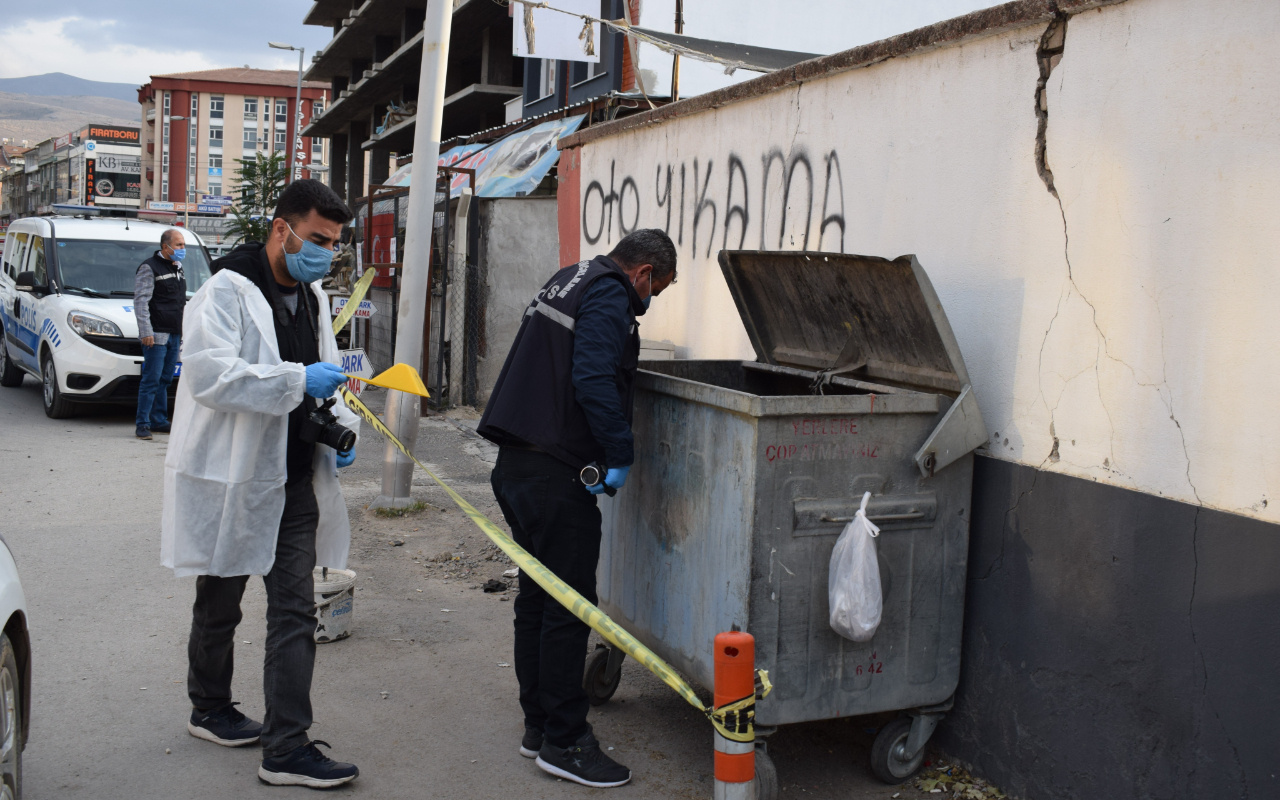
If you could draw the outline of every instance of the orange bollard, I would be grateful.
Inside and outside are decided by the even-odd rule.
[[[715,741],[714,767],[715,781],[714,800],[750,800],[754,799],[755,755],[753,718],[734,714],[726,722],[726,727],[743,734],[751,734],[751,741],[739,741],[727,738],[718,730],[714,733]],[[714,707],[719,708],[755,695],[754,637],[748,633],[736,631],[719,633],[715,638],[714,651]]]

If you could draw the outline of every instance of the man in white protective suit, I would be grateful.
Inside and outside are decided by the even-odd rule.
[[[182,368],[165,466],[161,556],[177,576],[198,575],[189,645],[188,692],[193,708],[187,729],[192,735],[230,748],[261,742],[260,780],[272,784],[329,788],[356,778],[357,767],[329,759],[309,738],[316,625],[313,572],[314,566],[346,567],[351,531],[336,469],[352,464],[358,420],[336,392],[345,379],[321,284],[352,212],[332,190],[315,180],[295,180],[281,193],[266,243],[245,243],[212,264],[214,273],[187,305],[183,327]],[[250,575],[262,575],[268,599],[264,673],[265,714],[261,725],[236,710],[231,690],[235,630],[242,617],[241,598]]]

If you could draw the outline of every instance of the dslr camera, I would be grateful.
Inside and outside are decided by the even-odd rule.
[[[348,451],[355,445],[357,438],[355,433],[338,422],[336,417],[330,410],[337,400],[331,397],[320,406],[309,409],[299,428],[299,437],[306,443],[327,445],[339,453]],[[307,399],[309,407],[315,404],[307,397]]]

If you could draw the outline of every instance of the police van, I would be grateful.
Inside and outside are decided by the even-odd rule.
[[[26,374],[42,382],[44,412],[51,418],[68,418],[82,403],[136,403],[143,358],[133,306],[135,275],[140,264],[160,249],[161,234],[171,226],[141,219],[66,215],[17,219],[9,227],[0,259],[0,317],[4,333],[0,348],[0,387],[18,387]],[[201,239],[191,231],[183,231],[187,251],[183,265],[189,297],[210,277],[210,260]]]

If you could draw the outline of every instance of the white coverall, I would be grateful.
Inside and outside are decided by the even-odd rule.
[[[211,277],[196,293],[185,309],[182,349],[183,357],[164,475],[161,551],[162,563],[180,577],[191,575],[266,575],[273,566],[285,495],[288,414],[304,400],[305,369],[302,364],[281,361],[271,307],[261,291],[245,276],[224,269]],[[320,512],[316,543],[317,565],[345,568],[350,542],[349,519],[337,477],[336,452],[328,446],[316,445],[313,486]],[[341,359],[327,314],[320,313],[319,357],[338,365]],[[340,423],[358,434],[359,418],[339,399],[332,409]],[[329,303],[318,281],[310,286],[322,313]]]

